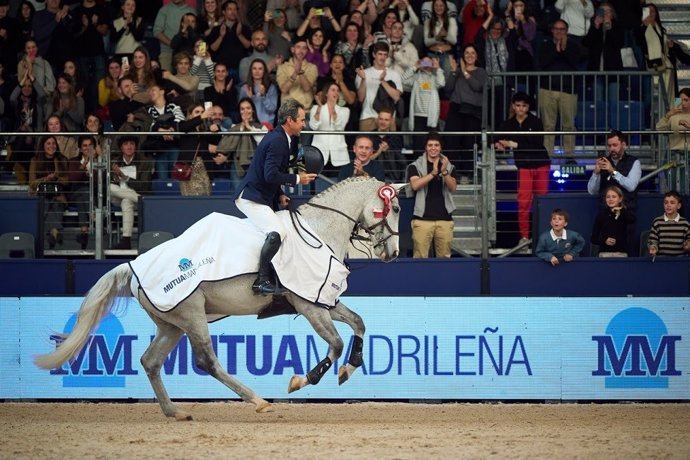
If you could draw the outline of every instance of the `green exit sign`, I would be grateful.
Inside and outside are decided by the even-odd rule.
[[[586,171],[586,167],[584,165],[570,164],[560,165],[560,171],[561,175],[565,174],[572,175],[584,175]]]

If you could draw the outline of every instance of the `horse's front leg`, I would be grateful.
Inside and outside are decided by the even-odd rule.
[[[334,321],[340,321],[350,326],[354,333],[353,343],[350,352],[347,364],[341,365],[338,371],[338,383],[341,385],[346,382],[363,362],[363,338],[365,331],[365,326],[363,320],[359,315],[348,308],[339,301],[334,308],[329,310],[331,317]]]
[[[341,356],[343,348],[343,342],[334,325],[328,310],[314,305],[300,299],[295,299],[293,304],[298,312],[302,314],[310,323],[316,333],[329,344],[329,350],[327,356],[304,376],[294,375],[291,379],[288,386],[288,393],[291,393],[304,387],[309,384],[315,385],[331,367],[334,362]]]

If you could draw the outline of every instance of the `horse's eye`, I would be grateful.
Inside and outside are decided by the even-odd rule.
[[[398,213],[400,212],[400,208],[397,206],[393,206],[392,208],[393,212],[397,214]]]

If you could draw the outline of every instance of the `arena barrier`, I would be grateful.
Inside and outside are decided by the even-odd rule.
[[[364,364],[346,384],[337,386],[337,362],[317,386],[307,386],[296,395],[299,399],[492,400],[690,400],[690,323],[688,298],[644,298],[416,297],[412,296],[380,297],[351,296],[342,300],[364,318],[367,328],[364,344]],[[0,398],[5,400],[82,399],[105,400],[152,399],[153,393],[138,360],[154,335],[154,325],[134,300],[116,316],[107,316],[88,345],[72,362],[50,372],[33,366],[32,356],[52,350],[58,337],[50,333],[71,331],[81,298],[54,298],[0,298],[0,358],[4,366],[0,378]],[[328,347],[313,331],[304,318],[285,316],[259,321],[251,317],[234,317],[211,324],[212,342],[224,367],[267,399],[288,399],[287,382],[294,373],[302,375],[324,357]],[[172,398],[201,400],[237,398],[227,388],[195,367],[189,342],[183,338],[163,366],[162,375]],[[348,350],[351,345],[351,331],[337,325]]]

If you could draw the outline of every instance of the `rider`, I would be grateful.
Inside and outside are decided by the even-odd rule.
[[[270,262],[287,234],[281,222],[274,212],[288,204],[289,198],[282,190],[281,185],[308,184],[316,179],[317,174],[300,171],[296,174],[288,173],[290,156],[295,157],[298,150],[298,137],[305,126],[305,113],[304,106],[292,98],[282,104],[278,111],[278,127],[265,136],[258,146],[248,170],[234,196],[236,205],[266,236],[260,255],[258,276],[252,286],[255,293],[266,295],[275,293],[276,287],[271,278]]]

